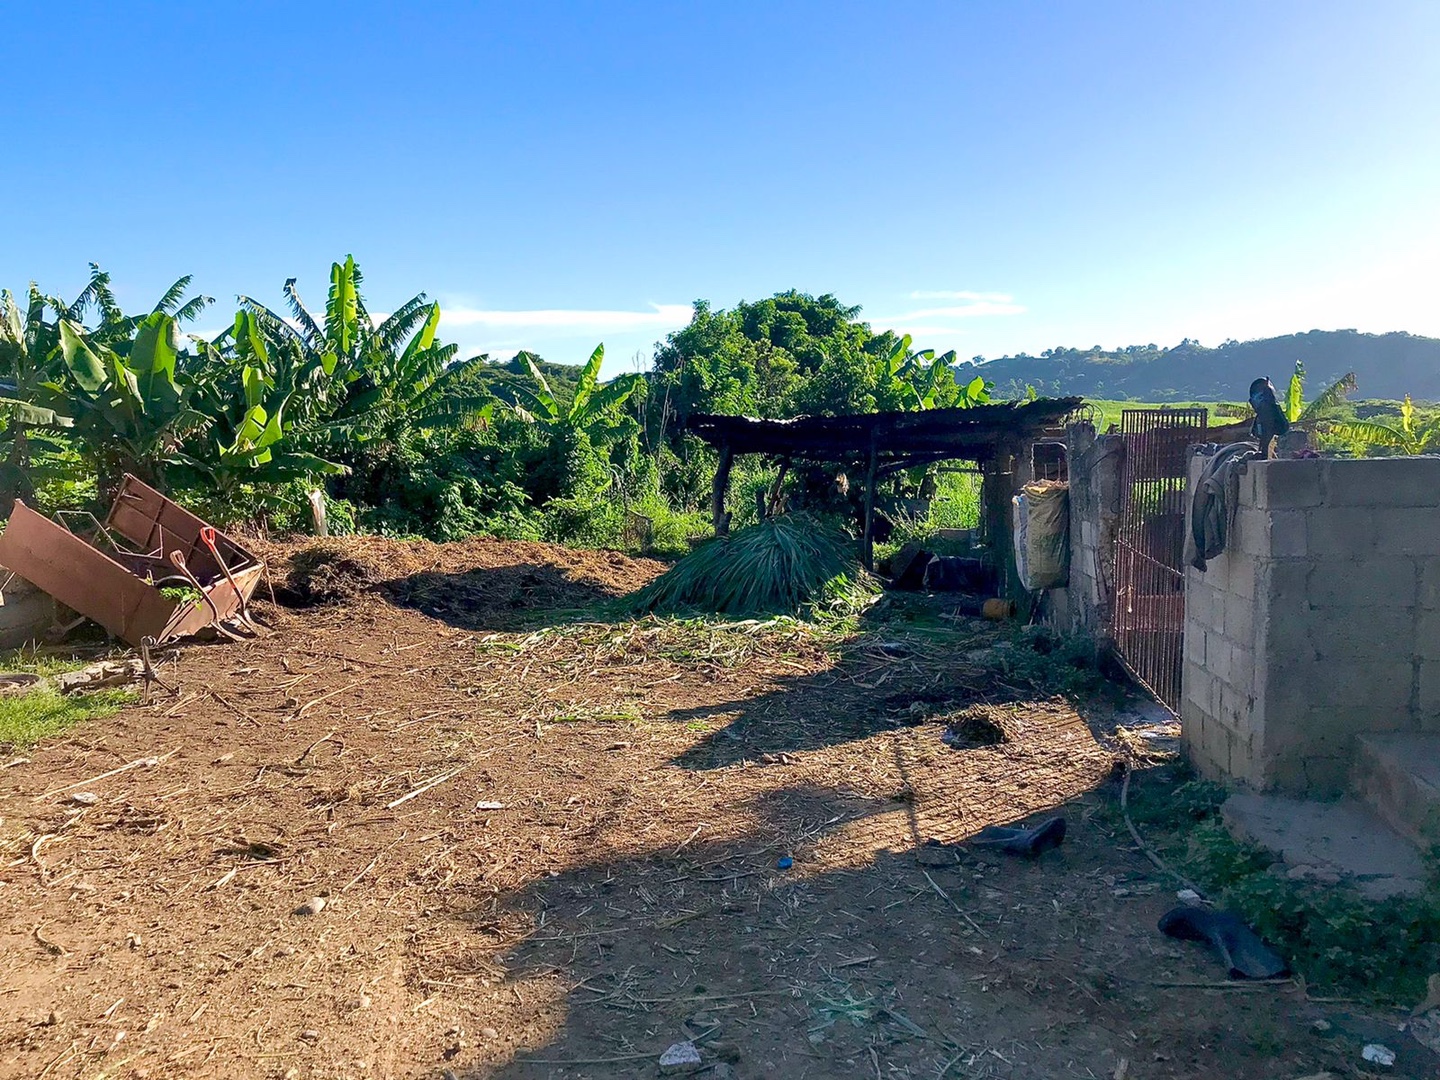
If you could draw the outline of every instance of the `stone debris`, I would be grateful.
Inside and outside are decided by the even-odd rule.
[[[702,1058],[694,1043],[689,1040],[671,1045],[659,1058],[659,1065],[662,1075],[679,1075],[698,1071],[702,1066]]]

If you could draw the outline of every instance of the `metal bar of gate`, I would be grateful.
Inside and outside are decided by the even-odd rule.
[[[1184,602],[1184,493],[1188,469],[1187,448],[1205,438],[1208,410],[1192,409],[1123,410],[1121,428],[1126,450],[1122,484],[1123,497],[1116,551],[1116,600],[1114,633],[1117,650],[1129,672],[1167,706],[1178,713],[1183,652]]]

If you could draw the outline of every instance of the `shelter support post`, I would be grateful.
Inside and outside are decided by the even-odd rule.
[[[1014,599],[1020,590],[1018,575],[1015,568],[1012,533],[1012,500],[1019,488],[1017,469],[1019,447],[1014,441],[1005,440],[997,446],[997,452],[985,465],[982,475],[982,511],[986,537],[1000,581],[1000,593]]]
[[[873,545],[874,509],[878,466],[878,448],[875,434],[872,430],[870,442],[865,492],[863,541],[863,561],[866,571],[874,572]]]
[[[721,446],[719,460],[712,485],[712,512],[714,531],[717,536],[728,535],[730,515],[725,509],[726,496],[734,454],[730,444],[726,443]]]
[[[788,472],[791,462],[790,456],[786,455],[781,462],[776,479],[765,503],[765,516],[773,516],[779,511],[782,495],[783,484]]]

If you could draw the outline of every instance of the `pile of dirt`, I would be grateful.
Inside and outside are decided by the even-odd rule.
[[[477,626],[492,613],[579,608],[634,592],[664,571],[665,565],[654,560],[632,558],[619,552],[579,550],[544,543],[477,538],[449,543],[361,536],[269,544],[263,553],[277,572],[277,598],[292,608],[351,603],[364,594],[377,594],[398,605],[417,608],[430,615]]]
[[[339,603],[351,600],[370,590],[384,580],[382,568],[374,562],[363,557],[363,553],[351,554],[348,546],[341,541],[320,541],[295,551],[290,558],[282,589],[278,591],[278,596],[290,606],[307,607]]]
[[[974,705],[947,718],[942,740],[951,747],[961,749],[998,746],[1012,741],[1015,735],[1013,709],[990,705]]]

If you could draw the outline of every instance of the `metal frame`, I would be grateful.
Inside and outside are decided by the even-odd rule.
[[[1184,603],[1184,501],[1190,446],[1205,441],[1209,412],[1203,408],[1123,410],[1120,428],[1125,451],[1122,469],[1122,503],[1116,547],[1116,590],[1113,633],[1119,658],[1132,675],[1174,713],[1179,711],[1183,657]]]

